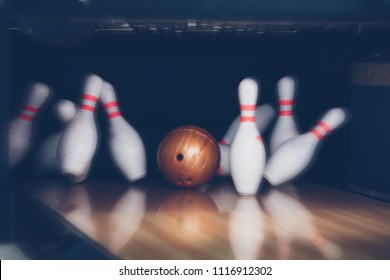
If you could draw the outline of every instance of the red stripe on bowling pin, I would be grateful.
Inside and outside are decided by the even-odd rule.
[[[109,102],[104,105],[105,109],[109,109],[113,107],[118,107],[118,103],[114,101],[110,102]]]
[[[20,118],[28,122],[32,122],[33,121],[33,117],[25,114],[23,113],[19,115],[19,119]]]
[[[27,105],[23,107],[23,111],[19,116],[19,118],[25,120],[23,121],[32,122],[34,117],[34,116],[39,110],[40,109],[29,105]],[[26,114],[29,113],[31,114]]]
[[[112,112],[108,112],[108,119],[112,119],[117,117],[122,116],[121,112],[119,111],[118,104],[116,101],[112,101],[105,104],[104,105],[105,109],[108,110],[113,108],[114,110]]]
[[[256,110],[256,105],[241,105],[240,108],[241,111],[252,111]]]
[[[36,108],[32,106],[28,105],[27,105],[22,108],[26,111],[28,111],[34,113],[38,112],[39,110],[39,108]]]
[[[333,130],[329,127],[330,126],[323,121],[320,121],[315,128],[313,128],[310,132],[319,140],[320,140],[326,135],[332,131]],[[325,133],[321,133],[321,131],[317,128],[321,128],[324,132]]]
[[[221,139],[219,143],[223,145],[228,145],[228,143],[225,139]]]
[[[294,104],[294,100],[280,100],[279,102],[279,106],[290,106]]]
[[[318,126],[322,128],[326,133],[330,133],[332,130],[325,122],[321,121],[318,123]]]
[[[259,137],[258,135],[256,139],[262,143],[263,143],[263,140],[261,136],[259,134]]]
[[[293,110],[291,108],[287,109],[284,109],[280,108],[279,115],[280,116],[292,116],[293,114]],[[281,100],[279,101],[279,105],[280,107],[285,106],[292,106],[294,104],[294,100],[290,100],[291,99],[287,100]]]
[[[255,121],[255,116],[241,116],[240,118],[240,122],[255,122],[256,120]]]
[[[310,132],[319,140],[321,140],[323,137],[323,135],[315,128],[313,128]]]
[[[114,112],[113,112],[109,114],[108,113],[108,118],[111,119],[121,116],[121,113],[118,111]]]
[[[86,94],[84,94],[83,97],[83,101],[86,100],[91,101],[95,103],[98,101],[98,98],[92,95]]]
[[[84,104],[82,105],[81,106],[81,110],[85,110],[89,111],[94,112],[95,108],[94,107],[89,105]]]
[[[98,101],[98,98],[94,96],[88,94],[84,94],[83,97],[83,103],[86,101],[89,101],[95,103]],[[89,105],[87,104],[82,104],[81,106],[81,110],[85,110],[87,111],[94,112],[95,110],[95,104]]]
[[[280,116],[291,116],[293,115],[293,111],[291,110],[280,110],[279,115]]]

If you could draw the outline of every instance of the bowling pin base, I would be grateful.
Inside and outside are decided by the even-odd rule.
[[[62,176],[68,180],[75,183],[79,183],[85,180],[87,176],[87,174],[78,174],[69,170],[63,170],[61,173]]]
[[[130,177],[125,175],[124,175],[129,182],[132,183],[137,182],[141,180],[146,178],[147,174],[145,173],[146,174],[142,174],[135,176]]]

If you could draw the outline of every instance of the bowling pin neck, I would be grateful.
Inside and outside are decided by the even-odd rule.
[[[35,83],[31,88],[29,94],[28,99],[26,103],[18,117],[18,118],[28,122],[32,122],[37,113],[38,113],[43,105],[47,100],[50,96],[50,90],[48,86],[44,84],[39,83]]]
[[[256,121],[255,113],[256,107],[256,105],[252,105],[252,104],[247,105],[243,104],[245,105],[240,105],[240,111],[241,113],[240,118],[240,122],[243,123],[248,122],[255,123]]]
[[[122,115],[119,109],[118,104],[116,101],[111,101],[104,104],[104,107],[107,113],[107,118],[111,120],[117,120],[122,118]]]
[[[81,110],[93,112],[95,111],[95,108],[101,92],[102,91],[103,81],[99,76],[95,75],[88,75],[85,81],[84,90],[84,94],[82,100]]]
[[[92,95],[88,94],[85,94],[83,95],[82,104],[80,108],[81,110],[85,111],[89,112],[88,111],[93,113],[95,110],[98,99],[98,98]]]
[[[113,120],[117,120],[122,119],[122,115],[120,111],[118,102],[117,101],[115,92],[114,88],[110,83],[106,82],[104,82],[102,93],[100,98],[102,103],[103,103],[105,110],[106,110],[108,119]]]
[[[321,121],[317,123],[317,124],[314,128],[310,130],[310,132],[313,136],[317,138],[317,140],[321,140],[328,134],[332,131],[332,130],[326,122]]]
[[[343,109],[339,108],[333,108],[328,111],[321,120],[310,132],[313,135],[319,140],[320,140],[325,136],[337,128],[345,122],[346,118],[346,113]]]
[[[255,114],[256,106],[258,95],[258,85],[255,80],[250,78],[245,78],[247,79],[242,80],[239,86],[239,93],[240,113],[241,111],[240,119],[240,123],[255,123],[256,121]]]
[[[84,88],[84,94],[87,95],[95,97],[97,99],[98,99],[101,93],[103,85],[103,80],[98,76],[93,74],[86,77]]]
[[[278,81],[277,87],[279,103],[279,116],[284,117],[288,117],[293,116],[294,94],[295,96],[295,80],[291,77],[289,76],[285,76]]]
[[[294,114],[293,108],[294,102],[294,100],[290,99],[283,99],[279,100],[279,116],[282,117],[292,117]]]
[[[32,106],[30,105],[25,105],[23,108],[22,112],[19,114],[18,118],[24,121],[29,122],[33,122],[36,115],[39,111],[41,109]]]

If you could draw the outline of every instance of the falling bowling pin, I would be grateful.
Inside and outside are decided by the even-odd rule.
[[[62,135],[58,146],[57,153],[61,174],[75,182],[81,182],[87,177],[91,164],[97,148],[98,136],[94,113],[96,105],[102,89],[103,81],[101,78],[95,75],[89,75],[85,81],[83,98],[82,99],[82,105],[70,123],[65,129]]]
[[[223,144],[219,143],[220,155],[220,163],[219,167],[217,171],[217,175],[220,176],[229,176],[230,174],[229,156],[230,150],[230,145]]]
[[[256,121],[255,112],[258,95],[258,85],[256,81],[246,77],[239,85],[238,91],[241,115],[240,118],[240,124],[234,138],[230,148],[229,159],[231,174],[237,192],[241,195],[255,195],[259,187],[262,178],[265,165],[265,151],[262,139],[256,126]]]
[[[24,106],[22,111],[17,118],[16,118],[10,123],[9,130],[8,138],[9,150],[9,166],[12,167],[19,163],[23,159],[29,148],[31,144],[33,122],[37,114],[44,104],[50,95],[50,90],[48,86],[44,84],[40,83],[36,83],[31,87],[27,101]]]
[[[294,104],[294,97],[296,89],[295,80],[291,77],[287,76],[282,78],[278,81],[277,88],[278,95],[279,101],[279,116],[270,137],[270,152],[273,153],[281,144],[290,139],[294,137],[299,135],[299,134],[294,116],[294,112],[293,108]]]
[[[314,156],[320,142],[325,136],[345,122],[346,118],[346,111],[340,108],[334,108],[329,110],[313,129],[306,133],[291,139],[283,143],[270,157],[266,165],[264,173],[264,177],[270,185],[277,186],[290,180],[301,174],[307,168]]]
[[[113,86],[105,81],[101,96],[101,100],[107,113],[109,121],[109,128],[110,132],[109,145],[113,159],[118,167],[129,181],[135,181],[146,176],[147,171],[146,168],[146,154],[143,142],[140,136],[137,132],[123,117],[119,109]]]

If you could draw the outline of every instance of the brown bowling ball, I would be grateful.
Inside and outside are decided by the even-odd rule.
[[[215,174],[218,168],[220,160],[220,153],[218,144],[213,136],[204,129],[196,126],[183,126],[173,130],[164,138],[159,147],[157,157],[159,168],[168,181],[180,187],[197,187],[209,181]]]

